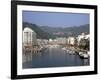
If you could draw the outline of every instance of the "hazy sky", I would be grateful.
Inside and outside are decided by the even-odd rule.
[[[28,11],[23,11],[22,15],[23,21],[24,22],[28,22],[42,26],[46,26],[57,27],[68,27],[77,26],[85,24],[89,24],[89,14],[75,13],[62,13],[56,12],[58,13],[52,12],[42,12]]]

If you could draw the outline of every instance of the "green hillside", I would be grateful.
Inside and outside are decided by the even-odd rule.
[[[47,32],[56,36],[60,36],[67,37],[73,35],[73,36],[77,36],[84,32],[85,33],[89,34],[89,24],[84,24],[86,25],[74,26],[65,28],[67,27],[63,28],[65,27],[55,27],[43,26],[39,27],[46,32]],[[64,33],[60,35],[61,34],[57,35],[53,33]]]
[[[38,25],[26,22],[23,22],[23,29],[26,27],[28,27],[35,31],[37,34],[37,38],[45,39],[49,39],[52,38],[53,39],[57,37],[64,37],[73,36],[77,36],[84,32],[85,33],[89,34],[89,24],[80,25],[80,26],[66,27],[56,27],[42,26],[38,26]]]
[[[37,38],[45,39],[54,38],[56,37],[52,35],[51,34],[46,32],[42,30],[35,24],[30,23],[26,22],[23,22],[23,29],[26,27],[28,27],[35,31],[37,35]]]

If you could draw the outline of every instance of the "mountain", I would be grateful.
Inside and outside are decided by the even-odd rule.
[[[82,25],[78,26],[66,27],[57,27],[43,26],[38,26],[38,25],[26,22],[23,22],[23,29],[26,27],[28,27],[35,31],[37,35],[37,38],[46,39],[51,39],[49,38],[53,39],[57,37],[64,37],[73,36],[77,36],[84,32],[84,33],[89,34],[89,26],[91,25],[87,24]]]
[[[78,26],[66,27],[68,28],[64,27],[66,28],[62,27],[55,27],[43,26],[39,27],[44,31],[54,35],[55,36],[62,37],[60,36],[66,37],[70,36],[74,35],[72,36],[77,36],[84,32],[84,33],[89,34],[89,24],[86,24]]]
[[[28,27],[35,31],[37,35],[38,40],[39,38],[44,39],[54,38],[56,37],[50,34],[51,33],[46,32],[41,29],[40,28],[38,25],[26,22],[23,22],[23,29],[26,27]]]

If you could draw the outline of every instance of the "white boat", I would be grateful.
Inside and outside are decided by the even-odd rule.
[[[74,50],[70,50],[69,53],[70,54],[75,54],[75,51]]]
[[[62,50],[66,50],[65,46],[63,49],[62,47]]]
[[[89,55],[85,52],[79,52],[79,56],[82,58],[89,58]]]
[[[89,55],[87,54],[83,54],[84,59],[85,58],[89,58]]]
[[[90,58],[90,51],[87,52],[87,53],[89,56]]]
[[[79,55],[82,55],[83,53],[84,52],[79,52]]]
[[[66,52],[69,53],[69,50],[67,48]]]

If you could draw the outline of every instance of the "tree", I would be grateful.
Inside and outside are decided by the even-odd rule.
[[[81,39],[79,43],[79,48],[87,50],[89,50],[89,41],[90,43],[89,39]]]

